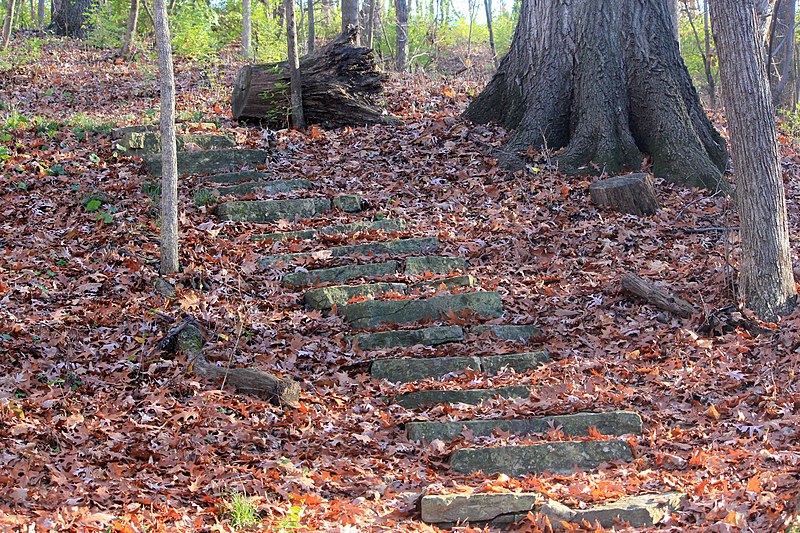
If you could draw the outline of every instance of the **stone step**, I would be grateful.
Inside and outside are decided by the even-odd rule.
[[[443,285],[446,290],[451,290],[455,288],[472,287],[477,286],[477,281],[472,275],[464,275],[460,276],[457,276],[420,282],[411,285],[411,289],[422,289],[433,288],[439,290]]]
[[[237,145],[235,139],[226,135],[206,133],[194,133],[190,134],[176,134],[176,141],[177,150],[182,151],[194,146],[205,149],[231,148]],[[128,132],[121,135],[115,145],[134,153],[141,153],[149,156],[160,153],[160,134],[156,132]]]
[[[266,195],[270,195],[300,190],[312,189],[314,186],[310,181],[303,179],[292,179],[290,180],[258,181],[252,181],[240,183],[232,185],[209,187],[197,190],[199,194],[205,194],[216,197],[231,195],[242,195],[254,192],[259,192]]]
[[[642,418],[636,413],[624,410],[600,413],[583,413],[535,418],[496,420],[468,420],[452,422],[407,422],[405,428],[409,440],[431,442],[435,440],[449,441],[458,437],[465,428],[477,437],[492,436],[496,430],[515,435],[543,434],[553,428],[560,428],[565,435],[574,436],[587,436],[592,427],[604,435],[642,434]]]
[[[309,218],[331,210],[331,201],[326,198],[300,198],[294,199],[255,201],[235,201],[220,203],[216,208],[216,214],[219,219],[225,221],[248,222],[254,222],[258,223],[273,222],[280,220],[293,220],[297,218]]]
[[[332,257],[340,257],[360,255],[397,255],[413,253],[424,251],[437,251],[441,246],[440,241],[436,238],[427,237],[423,238],[400,239],[389,241],[368,243],[335,247],[326,250],[314,252],[307,252],[273,255],[262,258],[258,264],[263,268],[279,263],[289,263],[298,259],[309,259],[315,257],[325,258]]]
[[[499,293],[493,292],[480,292],[451,294],[416,300],[374,300],[346,305],[339,308],[338,314],[354,328],[362,329],[374,327],[384,324],[404,324],[429,319],[437,320],[447,318],[448,313],[459,313],[467,311],[484,318],[497,318],[505,312]]]
[[[394,292],[405,294],[408,292],[408,285],[401,283],[373,283],[352,286],[344,285],[324,287],[307,291],[304,296],[304,302],[306,306],[324,311],[330,310],[334,305],[341,306],[346,305],[352,298],[363,297],[373,297],[383,293]]]
[[[178,165],[178,172],[181,177],[195,174],[209,174],[235,171],[247,166],[251,167],[265,164],[270,152],[261,150],[245,149],[223,149],[221,150],[210,150],[187,152],[181,152],[177,153]],[[155,156],[146,159],[151,176],[160,177],[162,170],[160,157]]]
[[[326,283],[341,283],[355,279],[364,278],[375,278],[395,274],[398,270],[400,264],[396,261],[386,261],[388,262],[365,264],[354,264],[321,269],[307,270],[300,270],[285,274],[282,279],[282,285],[289,287],[295,287],[308,286]]]
[[[482,389],[454,390],[425,390],[412,392],[392,397],[391,401],[408,409],[417,409],[438,404],[452,403],[461,403],[471,405],[477,405],[487,400],[495,398],[526,398],[530,396],[530,386],[509,386],[496,388]]]
[[[373,361],[371,368],[372,377],[398,383],[406,383],[421,380],[432,377],[439,378],[452,373],[463,373],[468,370],[491,375],[497,374],[503,367],[508,367],[520,373],[532,370],[551,360],[546,351],[484,356],[466,356],[431,358],[413,358],[381,359]]]
[[[439,326],[412,330],[400,330],[359,334],[350,338],[351,344],[362,350],[369,350],[417,345],[435,346],[452,342],[461,342],[464,337],[463,329],[459,326]]]
[[[270,181],[274,179],[273,173],[251,170],[245,171],[221,173],[198,178],[197,182],[204,183],[210,183],[222,185],[231,184],[248,181]]]
[[[254,241],[261,240],[271,241],[296,240],[301,240],[310,239],[318,236],[333,235],[345,235],[357,233],[364,231],[401,231],[406,229],[407,225],[406,221],[402,219],[382,219],[373,221],[360,221],[348,224],[337,225],[294,231],[253,235],[249,238]]]
[[[492,336],[502,340],[508,340],[525,342],[534,337],[541,337],[542,331],[537,325],[480,325],[470,328],[470,333],[481,335],[487,332]]]
[[[517,446],[505,446],[475,449],[467,448],[457,450],[450,456],[450,466],[454,471],[462,473],[472,473],[481,471],[487,474],[501,473],[511,476],[518,476],[534,473],[545,473],[568,474],[573,472],[576,468],[580,470],[592,470],[604,463],[615,461],[631,461],[633,457],[630,447],[626,442],[620,440],[594,441],[566,441]]]
[[[159,125],[144,125],[140,124],[114,128],[110,132],[112,140],[119,140],[132,133],[159,133]],[[204,130],[213,131],[217,130],[217,125],[212,122],[183,122],[175,124],[177,131],[181,132],[193,128]]]
[[[628,524],[632,527],[652,527],[663,522],[669,513],[679,511],[686,496],[678,492],[659,493],[625,497],[614,502],[591,506],[583,509],[572,509],[536,493],[490,493],[447,495],[425,495],[421,501],[421,517],[424,522],[446,526],[458,523],[490,523],[497,525],[516,522],[525,518],[529,512],[540,513],[548,517],[556,530],[564,529],[562,522],[578,524],[587,523],[592,524],[599,523],[601,527],[610,529],[620,524]]]
[[[448,274],[454,271],[466,271],[467,267],[467,263],[464,259],[457,257],[427,256],[421,257],[408,257],[405,264],[405,274],[410,275],[422,275],[427,273],[434,274]]]

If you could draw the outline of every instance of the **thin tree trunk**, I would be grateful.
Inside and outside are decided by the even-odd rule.
[[[494,37],[492,17],[492,5],[491,0],[484,0],[484,4],[486,13],[487,24],[489,39],[490,48],[492,56],[492,61],[496,69],[498,65],[498,60],[495,43]]]
[[[466,65],[469,66],[471,65],[471,42],[473,30],[474,18],[474,9],[476,0],[468,0],[469,22],[467,50]]]
[[[773,110],[767,79],[766,67],[758,32],[753,0],[710,0],[712,26],[719,57],[722,87],[731,143],[731,152],[736,171],[736,201],[740,219],[742,252],[739,280],[739,291],[745,305],[761,318],[770,321],[789,313],[794,307],[796,295],[792,269],[787,215]]]
[[[126,27],[126,31],[121,48],[120,53],[121,57],[129,57],[133,50],[138,23],[139,11],[139,0],[131,0],[129,15]]]
[[[374,22],[375,16],[376,0],[368,0],[367,13],[367,17],[365,23],[364,37],[363,42],[366,47],[371,48],[373,47],[374,33]]]
[[[314,0],[307,0],[308,24],[308,53],[310,54],[314,52],[315,48],[315,29],[314,6]]]
[[[251,41],[252,27],[252,17],[251,0],[242,0],[242,12],[243,10],[242,19],[243,24],[242,33],[242,54],[248,59],[252,57]]]
[[[791,95],[787,98],[781,98],[783,91],[791,79],[793,73],[792,69],[794,36],[796,26],[795,21],[796,4],[795,0],[777,0],[774,7],[771,26],[769,34],[767,68],[774,107],[790,108]]]
[[[715,81],[712,70],[710,59],[710,49],[708,25],[707,10],[704,14],[705,34],[705,52],[703,49],[703,44],[697,31],[691,9],[687,0],[683,0],[684,8],[698,48],[700,52],[706,78],[711,109],[716,107],[716,94]]]
[[[45,7],[45,0],[38,0],[37,13],[37,27],[40,32],[44,29]]]
[[[285,9],[286,25],[288,48],[288,63],[290,74],[290,93],[292,113],[292,122],[294,127],[298,129],[305,129],[306,125],[303,109],[302,94],[302,82],[300,70],[298,48],[295,19],[294,5],[293,0],[284,0]]]
[[[7,0],[8,4],[8,8],[4,22],[3,28],[2,39],[2,49],[6,49],[10,42],[12,31],[13,22],[16,5],[16,0]]]
[[[396,30],[396,57],[395,55],[396,69],[401,72],[405,72],[408,52],[408,0],[395,0],[396,15],[397,19]]]
[[[160,96],[160,141],[162,169],[160,212],[161,220],[160,273],[165,275],[179,271],[177,188],[178,179],[175,118],[175,84],[170,36],[168,24],[166,0],[154,0],[154,16],[161,95]]]
[[[359,3],[358,0],[341,0],[342,33],[346,32],[349,27],[354,27],[358,28],[359,23],[358,16]],[[359,45],[360,41],[360,36],[359,38],[360,31],[356,31],[354,44]]]
[[[705,53],[705,61],[704,65],[706,70],[706,75],[708,83],[708,89],[711,108],[716,108],[717,104],[716,91],[716,79],[713,74],[710,63],[711,51],[711,35],[709,13],[708,2],[707,0],[703,0],[704,33]]]

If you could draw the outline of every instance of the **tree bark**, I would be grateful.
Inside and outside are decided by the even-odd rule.
[[[45,8],[45,0],[38,0],[37,7],[37,27],[41,32],[44,28]]]
[[[358,16],[359,6],[358,0],[341,0],[342,33],[347,33],[349,28],[356,28],[356,31],[354,35],[353,42],[358,46],[360,42],[360,32]]]
[[[487,26],[489,38],[490,49],[492,56],[492,61],[496,69],[498,65],[498,60],[495,43],[494,37],[492,17],[492,5],[491,0],[484,0],[485,11],[486,11]]]
[[[242,31],[242,54],[248,59],[252,57],[251,34],[252,36],[252,7],[251,0],[242,0],[242,20],[243,24]]]
[[[672,31],[666,4],[663,0],[523,0],[520,17],[510,49],[490,83],[468,108],[464,116],[478,123],[495,121],[515,130],[499,159],[508,166],[522,168],[523,164],[518,154],[532,148],[564,149],[552,160],[568,173],[597,172],[619,173],[626,169],[639,170],[645,153],[651,157],[654,175],[670,181],[715,189],[722,186],[722,171],[728,162],[725,144],[706,116],[681,58]]]
[[[671,23],[673,35],[676,41],[676,42],[680,43],[679,29],[678,6],[678,0],[667,0]]]
[[[6,49],[10,42],[13,26],[13,22],[16,5],[16,0],[7,0],[8,4],[7,12],[4,20],[2,36],[2,49]]]
[[[139,9],[139,0],[131,0],[129,15],[126,27],[126,31],[120,51],[120,55],[123,57],[129,57],[133,50],[138,23]]]
[[[692,304],[678,297],[666,290],[658,287],[653,283],[637,275],[630,273],[626,273],[621,276],[621,284],[624,289],[644,299],[659,308],[678,315],[685,318],[688,318],[699,311]]]
[[[57,35],[62,36],[76,37],[81,39],[85,38],[87,33],[86,22],[87,14],[94,0],[62,0],[57,11],[53,13],[52,21],[51,25]]]
[[[166,0],[154,0],[154,16],[160,85],[160,140],[162,171],[160,209],[161,224],[160,269],[161,274],[169,274],[179,271],[177,188],[178,177],[175,118],[175,84],[170,36],[167,15]]]
[[[300,129],[305,129],[306,123],[303,110],[302,91],[302,82],[298,54],[298,45],[296,32],[294,0],[285,0],[285,6],[287,30],[288,54],[288,67],[290,75],[290,98],[292,113],[292,123],[295,128]]]
[[[362,41],[363,45],[368,48],[373,48],[374,23],[376,0],[365,0],[364,24],[363,25],[364,29]]]
[[[652,178],[646,173],[638,173],[613,177],[597,181],[590,186],[590,197],[597,206],[608,207],[620,212],[638,215],[653,215],[659,207]]]
[[[396,64],[396,69],[401,72],[405,71],[406,67],[408,51],[408,0],[395,0],[396,14],[397,19],[396,28],[396,54],[395,58]]]
[[[314,6],[314,0],[307,0],[308,24],[308,54],[313,53],[315,49],[315,29]]]
[[[784,93],[784,89],[794,80],[793,50],[795,29],[796,0],[777,0],[774,8],[768,42],[768,56],[767,67],[772,95],[773,105],[778,108],[792,109],[792,96],[791,92]]]
[[[736,201],[740,219],[742,252],[739,280],[739,292],[744,305],[764,320],[772,320],[793,310],[796,298],[789,244],[788,222],[774,118],[761,41],[758,34],[754,0],[710,0],[712,28],[719,56],[722,92],[729,126],[732,156],[736,172]]]

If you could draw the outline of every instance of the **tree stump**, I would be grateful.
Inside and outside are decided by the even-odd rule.
[[[658,210],[659,206],[656,196],[652,177],[644,173],[635,173],[597,181],[590,186],[591,199],[597,206],[608,207],[617,211],[637,215],[652,215]]]
[[[374,97],[382,92],[385,76],[377,67],[372,49],[352,46],[353,28],[326,45],[300,59],[300,75],[302,82],[302,101],[305,118],[308,124],[318,124],[326,128],[374,124],[390,124],[396,121],[374,104]],[[234,85],[232,99],[233,118],[256,120],[269,127],[277,129],[285,127],[291,123],[290,75],[287,61],[264,65],[247,65],[238,71]]]

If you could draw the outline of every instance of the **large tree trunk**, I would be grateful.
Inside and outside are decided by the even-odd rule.
[[[300,73],[302,82],[303,107],[306,123],[317,124],[327,128],[393,122],[373,102],[374,97],[382,92],[382,83],[385,76],[376,68],[374,54],[370,49],[353,47],[349,40],[351,34],[342,34],[333,41],[300,59]],[[238,73],[234,85],[232,100],[232,112],[235,119],[257,119],[274,128],[285,128],[291,114],[290,97],[290,75],[287,62],[266,65],[251,65],[243,67]]]
[[[786,207],[773,111],[761,43],[757,31],[757,22],[753,0],[710,0],[713,33],[719,55],[722,92],[728,121],[732,155],[736,171],[736,201],[740,219],[742,252],[739,280],[739,290],[746,306],[762,319],[772,320],[791,311],[794,306],[796,294],[792,268]]]
[[[396,24],[396,69],[401,72],[405,70],[407,61],[408,47],[408,0],[395,0],[396,14],[397,21]]]
[[[532,148],[564,149],[553,160],[569,173],[605,171],[611,173],[640,169],[644,154],[650,155],[654,175],[676,182],[712,188],[721,187],[722,173],[728,159],[724,141],[711,124],[704,112],[678,50],[666,4],[663,0],[522,0],[522,10],[511,47],[491,82],[467,109],[464,116],[476,122],[496,121],[516,130],[507,143],[502,160],[509,166],[522,167],[518,154]]]
[[[51,25],[57,35],[81,38],[85,38],[87,31],[86,24],[86,20],[89,9],[93,5],[93,0],[62,0],[57,10],[53,13]]]

